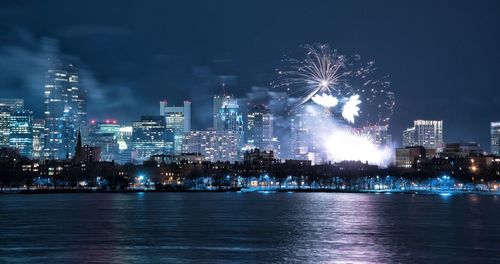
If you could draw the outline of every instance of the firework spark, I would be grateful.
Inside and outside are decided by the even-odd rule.
[[[361,122],[356,122],[360,125],[388,124],[394,107],[394,94],[388,90],[390,83],[386,81],[386,77],[378,78],[375,73],[375,64],[372,60],[364,64],[359,55],[349,57],[339,54],[337,50],[331,48],[326,44],[304,45],[306,56],[302,59],[286,59],[286,68],[278,71],[278,82],[272,85],[276,88],[285,88],[290,97],[298,97],[298,106],[310,101],[327,108],[340,112],[346,121],[354,124],[354,118],[361,118]],[[357,94],[356,101],[350,100]],[[347,107],[341,103],[348,103]]]

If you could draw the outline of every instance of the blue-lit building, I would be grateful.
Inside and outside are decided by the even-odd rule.
[[[152,155],[165,154],[173,154],[174,150],[174,133],[173,129],[167,129],[165,118],[162,116],[142,116],[140,121],[134,121],[132,125],[132,163],[140,163],[146,160],[149,160]]]
[[[19,152],[20,155],[30,158],[33,158],[33,114],[31,111],[24,109],[24,99],[14,99],[0,98],[0,147],[7,147],[15,149]]]
[[[160,115],[165,117],[166,125],[166,129],[172,129],[175,135],[174,146],[174,151],[177,155],[181,153],[182,142],[183,136],[191,130],[191,101],[184,101],[183,106],[179,107],[175,106],[168,106],[167,102],[168,101],[164,100],[160,102]]]
[[[23,109],[21,110],[17,110],[11,113],[10,120],[10,125],[9,146],[18,150],[20,155],[30,158],[32,158],[33,146],[33,113],[28,110]]]
[[[50,65],[45,76],[45,91],[44,95],[45,109],[45,141],[43,155],[45,159],[60,159],[71,158],[74,154],[74,152],[78,131],[84,131],[87,123],[86,100],[86,92],[79,87],[79,77],[76,68],[72,65],[64,65],[57,61],[48,60]]]

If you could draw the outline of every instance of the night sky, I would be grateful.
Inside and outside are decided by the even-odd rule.
[[[74,63],[81,70],[82,86],[90,92],[89,119],[115,118],[125,123],[138,119],[141,114],[158,114],[158,100],[165,99],[178,106],[187,98],[193,102],[193,127],[203,129],[211,125],[211,106],[213,93],[222,92],[221,83],[227,83],[227,91],[244,98],[253,86],[268,86],[276,77],[274,69],[280,67],[284,55],[301,57],[300,45],[310,43],[328,43],[343,53],[360,54],[366,59],[375,60],[380,71],[390,76],[391,88],[396,94],[396,106],[391,128],[394,138],[400,143],[403,128],[411,126],[414,119],[444,119],[445,141],[476,140],[489,151],[489,121],[500,120],[500,1],[228,1],[3,1],[0,6],[0,96],[25,98],[27,107],[34,110],[40,118],[43,114],[43,75],[47,54],[55,54]]]

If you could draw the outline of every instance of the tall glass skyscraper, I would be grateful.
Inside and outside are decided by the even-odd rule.
[[[140,163],[149,159],[152,155],[161,154],[172,154],[174,146],[174,133],[172,129],[167,129],[165,118],[162,116],[142,116],[140,121],[134,121],[132,127],[133,127],[132,138],[132,163]]]
[[[490,126],[491,130],[491,153],[495,155],[500,155],[500,122],[491,122]]]
[[[187,134],[191,129],[191,102],[185,100],[182,107],[170,106],[167,105],[167,101],[160,101],[160,115],[165,117],[166,124],[166,128],[174,131],[174,151],[177,155],[181,153],[182,141],[183,138],[186,132]]]
[[[45,123],[46,135],[44,147],[44,158],[49,159],[58,159],[71,158],[74,154],[74,150],[78,131],[85,129],[87,123],[86,100],[86,92],[79,87],[79,77],[76,69],[72,64],[64,65],[57,61],[49,61],[50,66],[45,75]]]
[[[230,131],[237,135],[237,139],[236,144],[237,149],[241,149],[243,146],[244,134],[243,117],[239,106],[237,100],[231,95],[214,95],[214,105],[213,109],[214,119],[214,127],[215,131]]]

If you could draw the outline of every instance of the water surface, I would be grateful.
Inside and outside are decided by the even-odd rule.
[[[276,262],[286,263],[329,262],[393,263],[398,262],[427,263],[461,262],[463,263],[500,263],[500,197],[493,195],[456,195],[450,196],[391,194],[296,193],[103,193],[91,194],[0,195],[0,263],[174,263],[189,262],[193,263]]]

